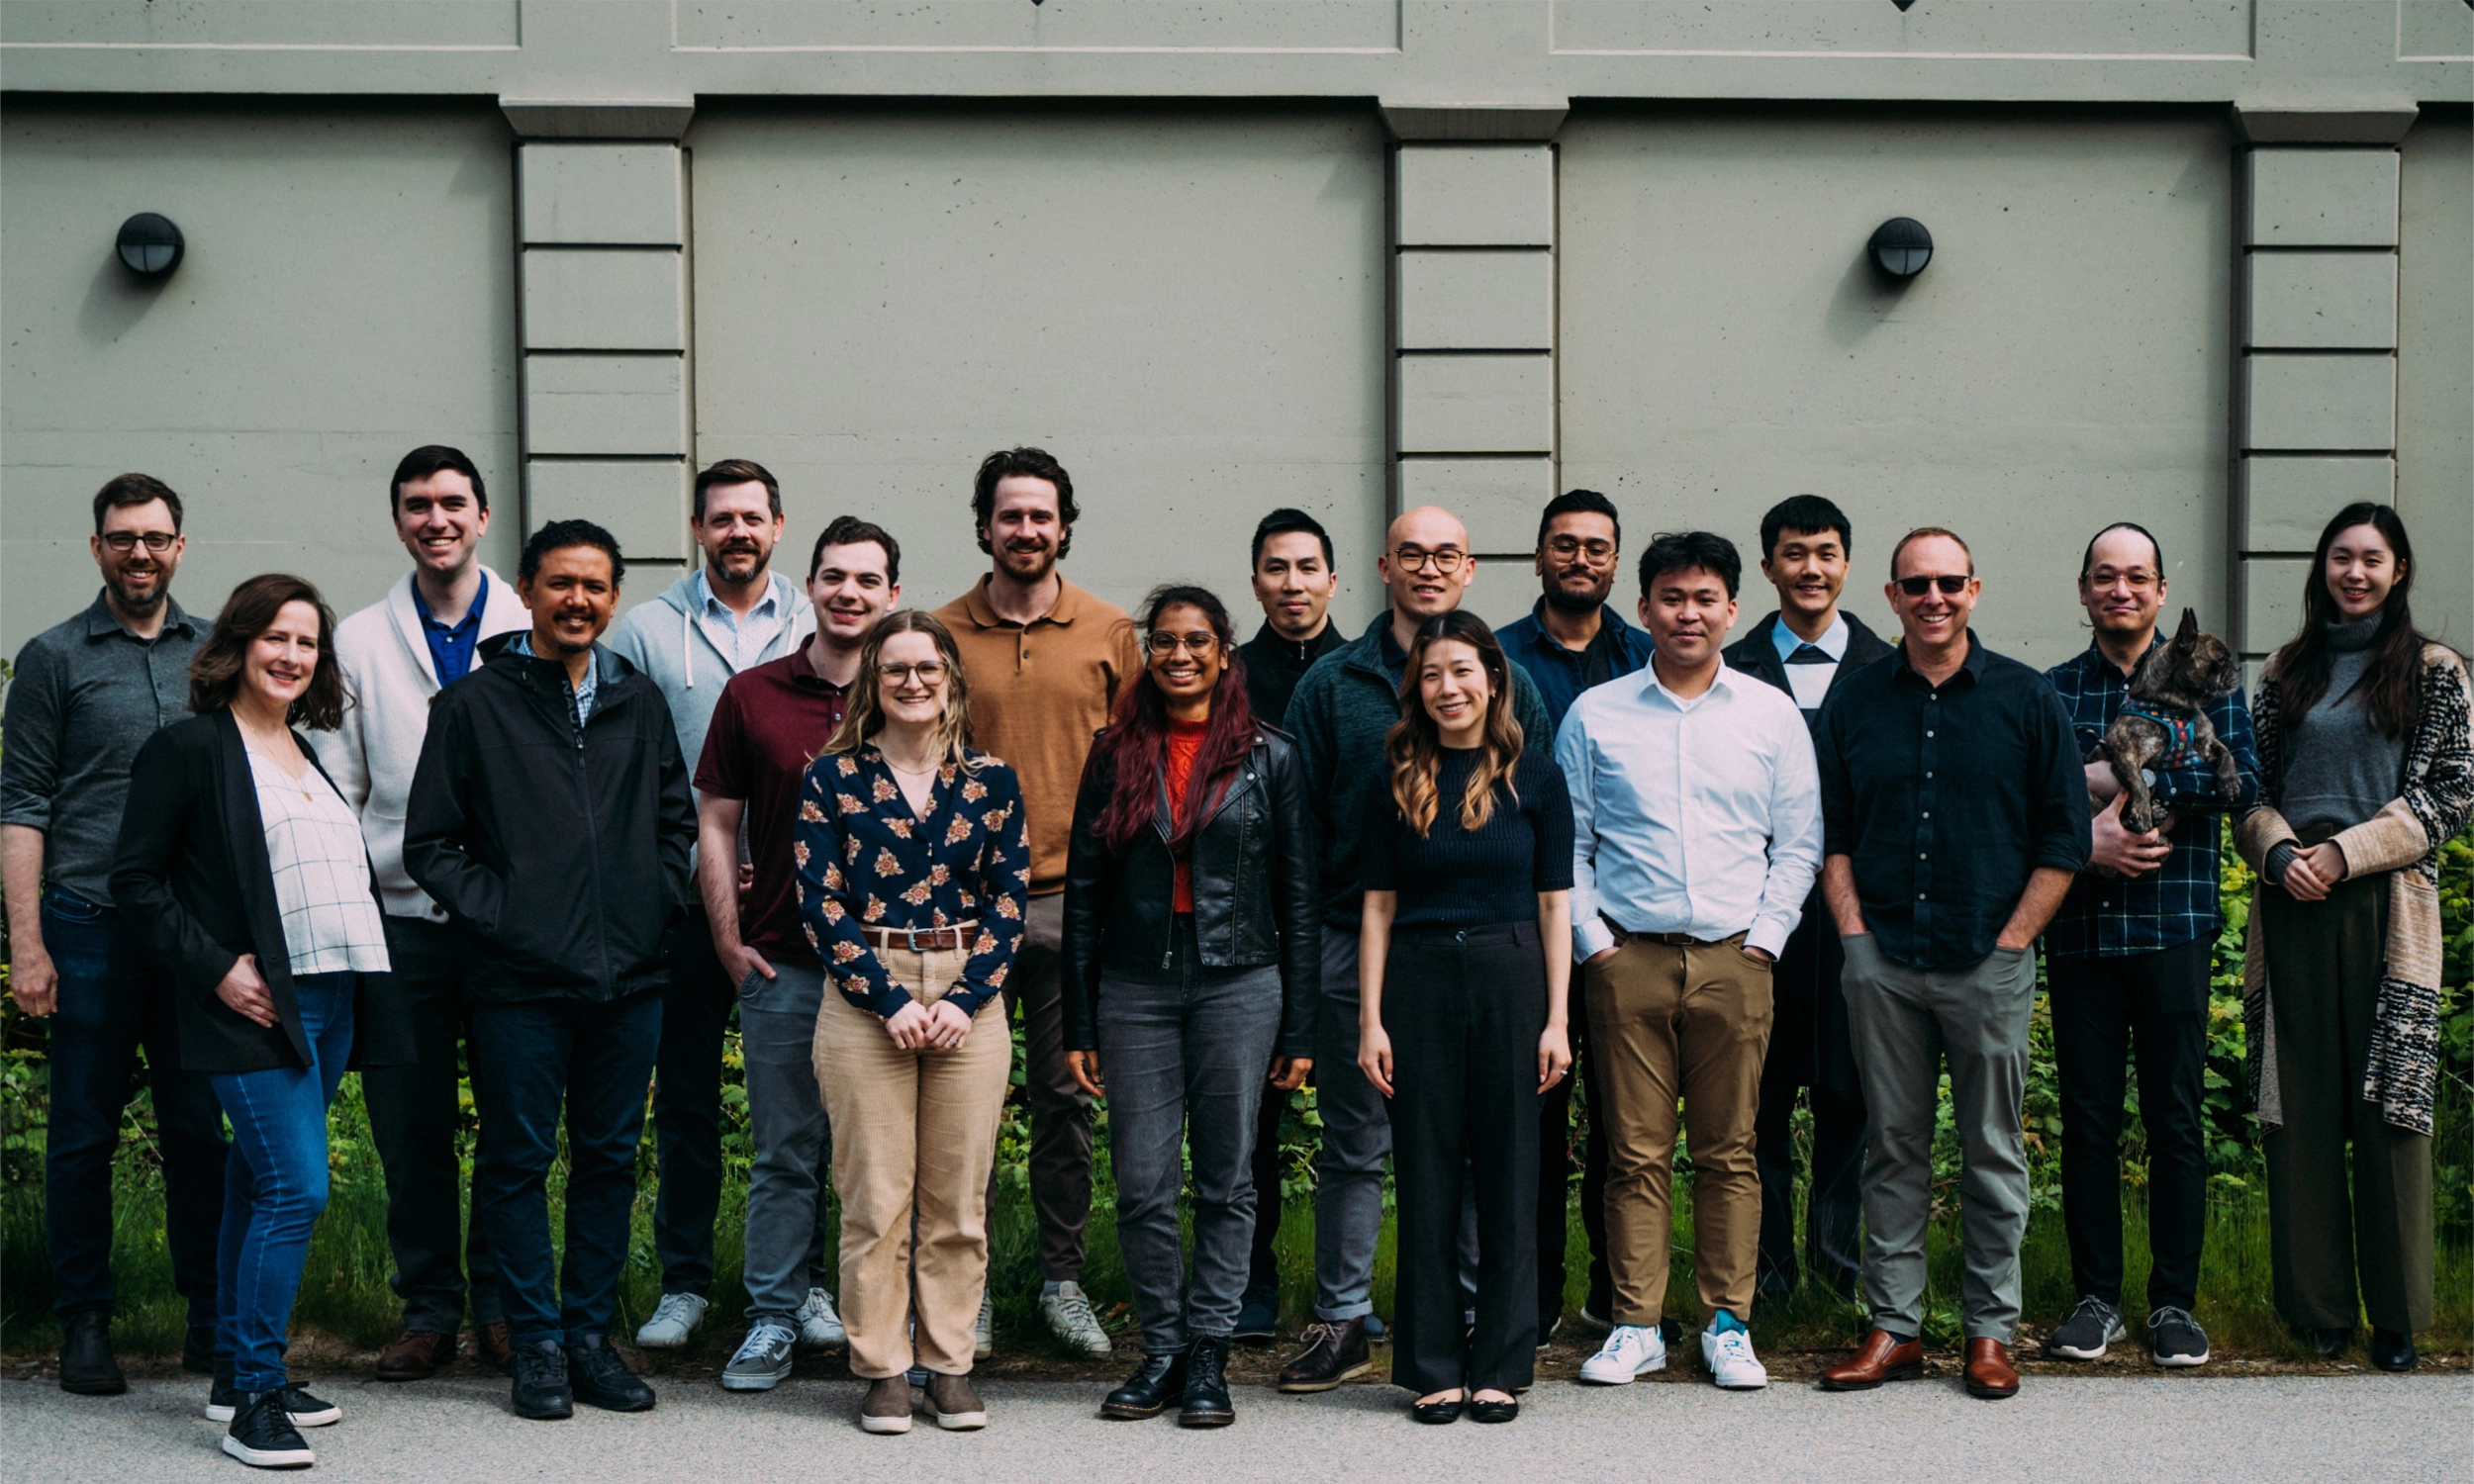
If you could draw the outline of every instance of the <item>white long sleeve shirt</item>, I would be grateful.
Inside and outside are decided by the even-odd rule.
[[[1659,682],[1654,666],[1581,694],[1559,730],[1556,752],[1568,784],[1574,815],[1573,949],[1580,960],[1615,945],[1605,917],[1631,933],[1682,933],[1708,942],[1746,933],[1746,947],[1777,955],[1795,926],[1820,866],[1822,838],[1817,769],[1807,724],[1792,697],[1753,677],[1723,668],[1700,697],[1680,698]]]

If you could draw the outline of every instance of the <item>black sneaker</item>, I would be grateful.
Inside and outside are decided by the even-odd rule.
[[[655,1392],[630,1369],[603,1336],[592,1336],[566,1349],[569,1379],[576,1399],[601,1409],[621,1412],[650,1411],[656,1404]]]
[[[572,1417],[574,1396],[570,1385],[567,1354],[556,1339],[545,1339],[514,1346],[511,1406],[518,1416],[533,1420],[564,1420]]]
[[[340,1421],[342,1414],[339,1406],[317,1397],[297,1383],[287,1381],[282,1390],[286,1415],[294,1427],[318,1427],[331,1425]],[[227,1359],[216,1362],[208,1403],[203,1414],[208,1421],[230,1423],[235,1419],[244,1394],[237,1385],[234,1361]]]
[[[2126,1339],[2127,1333],[2120,1312],[2115,1306],[2097,1298],[2084,1297],[2044,1343],[2044,1353],[2049,1357],[2091,1362],[2104,1356],[2110,1344]]]
[[[222,1445],[223,1451],[253,1467],[306,1468],[314,1463],[314,1454],[284,1411],[282,1390],[238,1394],[238,1407]]]
[[[2189,1311],[2176,1306],[2163,1306],[2151,1311],[2147,1319],[2151,1355],[2156,1365],[2167,1368],[2197,1367],[2210,1359],[2209,1341],[2204,1331]]]

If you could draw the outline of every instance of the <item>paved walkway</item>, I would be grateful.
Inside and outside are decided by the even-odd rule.
[[[312,1479],[415,1483],[766,1484],[785,1481],[1080,1484],[1285,1481],[1622,1480],[1629,1484],[1999,1480],[2200,1480],[2238,1484],[2467,1480],[2474,1475],[2474,1377],[2043,1379],[2004,1404],[1975,1403],[1947,1381],[1907,1383],[1862,1396],[1827,1396],[1802,1383],[1732,1396],[1695,1384],[1600,1389],[1545,1382],[1510,1427],[1416,1428],[1401,1411],[1401,1393],[1375,1384],[1299,1399],[1242,1387],[1236,1428],[1186,1434],[1167,1421],[1111,1425],[1093,1418],[1103,1387],[1055,1381],[989,1384],[994,1427],[977,1435],[941,1435],[925,1417],[907,1437],[872,1438],[855,1430],[857,1383],[795,1380],[768,1394],[726,1395],[709,1383],[670,1381],[654,1414],[623,1417],[584,1410],[565,1424],[523,1423],[506,1412],[506,1383],[465,1377],[397,1387],[347,1381],[318,1388],[347,1412],[342,1424],[307,1434],[321,1458]],[[71,1398],[45,1381],[0,1382],[0,1477],[29,1484],[166,1484],[250,1477],[217,1450],[222,1428],[200,1419],[204,1381],[139,1381],[120,1399]]]

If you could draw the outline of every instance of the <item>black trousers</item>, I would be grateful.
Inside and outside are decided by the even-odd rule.
[[[723,1038],[736,1004],[736,986],[714,953],[707,913],[700,907],[689,910],[671,933],[666,952],[669,976],[663,999],[652,1107],[656,1127],[658,1187],[653,1216],[654,1251],[661,1269],[663,1293],[707,1294],[714,1276],[714,1230],[722,1183],[720,1091]]]
[[[421,918],[389,915],[383,920],[393,977],[412,1020],[418,1063],[363,1070],[362,1090],[388,1192],[388,1240],[396,1265],[390,1284],[403,1302],[403,1327],[452,1336],[462,1327],[468,1294],[475,1323],[488,1325],[502,1318],[497,1272],[481,1221],[464,1222],[463,1176],[456,1143],[460,1116],[459,1042],[471,1045],[471,1009],[464,999],[454,927]]]
[[[2203,1105],[2211,939],[2205,936],[2158,952],[2111,958],[2047,958],[2047,978],[2063,1133],[2061,1167],[2064,1216],[2077,1294],[2120,1306],[2123,1276],[2121,1138],[2129,1064],[2136,1058],[2140,1116],[2145,1132],[2150,1250],[2148,1306],[2191,1308],[2195,1301],[2205,1228],[2207,1169]]]
[[[1587,1076],[1587,1029],[1581,976],[1575,965],[1570,982],[1570,1037],[1574,1060],[1570,1073],[1539,1097],[1539,1174],[1536,1208],[1539,1326],[1544,1337],[1562,1317],[1569,1269],[1568,1254],[1570,1180],[1574,1153],[1570,1109],[1576,1083],[1580,1086],[1583,1126],[1579,1149],[1581,1167],[1581,1220],[1586,1241],[1587,1292],[1583,1306],[1603,1319],[1611,1310],[1612,1286],[1606,1255],[1604,1193],[1606,1178],[1605,1141],[1597,1132],[1605,1127],[1596,1078]]]
[[[1545,963],[1535,924],[1520,923],[1438,934],[1395,933],[1385,970],[1381,1020],[1392,1044],[1395,1092],[1389,1103],[1397,1207],[1393,1381],[1419,1395],[1459,1387],[1511,1389],[1532,1383],[1537,1331],[1535,1191],[1538,1183],[1537,1045],[1545,1023]],[[1466,1328],[1461,1252],[1464,1176],[1474,1188],[1478,1244],[1475,1326]]]
[[[1773,1029],[1762,1072],[1756,1126],[1756,1159],[1762,1195],[1757,1292],[1780,1298],[1795,1290],[1805,1269],[1822,1285],[1843,1297],[1854,1294],[1860,1267],[1861,1170],[1868,1141],[1867,1117],[1839,982],[1843,965],[1835,929],[1816,892],[1773,971]],[[1793,1115],[1799,1096],[1807,1092],[1812,1118],[1809,1187],[1801,1261],[1795,1236]]]

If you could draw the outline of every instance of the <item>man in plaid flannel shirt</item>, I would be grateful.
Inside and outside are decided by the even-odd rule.
[[[2175,820],[2168,829],[2134,835],[2121,824],[2122,794],[2107,762],[2087,765],[2088,786],[2095,804],[2091,869],[2080,877],[2046,934],[2047,979],[2063,1126],[2063,1206],[2079,1304],[2045,1343],[2048,1356],[2093,1360],[2123,1337],[2120,1147],[2128,1053],[2136,1051],[2141,1118],[2147,1135],[2150,1250],[2147,1326],[2151,1357],[2162,1367],[2192,1367],[2208,1360],[2207,1339],[2192,1314],[2204,1230],[2207,1168],[2202,1108],[2212,954],[2219,927],[2219,815],[2247,807],[2259,788],[2251,722],[2238,689],[2207,708],[2216,733],[2233,752],[2241,782],[2240,798],[2224,799],[2204,759],[2175,756],[2151,772],[2153,791]],[[2160,547],[2144,528],[2124,521],[2101,530],[2087,547],[2077,588],[2095,634],[2086,652],[2048,671],[2084,753],[2092,753],[2127,701],[2130,675],[2154,645],[2167,592]]]

